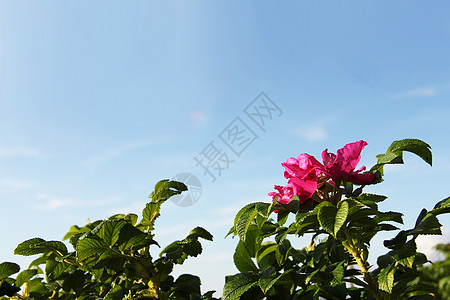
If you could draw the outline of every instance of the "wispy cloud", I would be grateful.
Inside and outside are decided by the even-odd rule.
[[[440,91],[435,87],[422,87],[424,88],[420,88],[412,89],[408,91],[395,95],[394,98],[398,99],[419,98],[425,98],[432,97],[438,95]]]
[[[68,198],[60,197],[53,197],[42,193],[36,196],[41,202],[34,207],[38,210],[45,211],[52,211],[60,209],[92,207],[100,206],[117,202],[122,200],[122,197],[116,196],[112,196],[100,199],[88,199],[74,198],[66,197]]]
[[[7,188],[16,190],[35,189],[40,187],[40,185],[34,182],[31,182],[18,179],[10,178],[0,178],[0,186]]]
[[[35,149],[27,147],[19,146],[0,146],[0,156],[27,156],[37,158],[41,158],[45,156],[42,153]]]
[[[297,136],[305,139],[312,142],[319,141],[323,141],[327,139],[328,135],[324,127],[320,126],[306,126],[308,127],[299,128],[292,133]]]

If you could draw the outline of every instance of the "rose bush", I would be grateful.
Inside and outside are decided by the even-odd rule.
[[[289,182],[284,186],[275,186],[276,192],[270,192],[272,203],[260,202],[248,204],[238,212],[228,235],[239,236],[239,241],[234,254],[234,262],[240,273],[226,277],[223,299],[430,299],[441,299],[436,286],[427,281],[421,282],[422,275],[419,267],[428,261],[424,254],[417,252],[416,239],[419,235],[441,234],[441,225],[437,219],[438,215],[450,212],[450,197],[439,202],[430,210],[422,209],[413,228],[401,231],[399,225],[403,224],[402,213],[392,211],[382,212],[377,205],[388,197],[363,193],[364,186],[383,182],[383,169],[386,164],[402,164],[404,151],[415,153],[431,166],[432,158],[429,144],[416,139],[405,139],[392,143],[385,153],[377,156],[378,162],[367,172],[364,166],[357,168],[361,158],[361,153],[368,142],[360,141],[349,143],[335,153],[329,153],[327,149],[322,152],[322,163],[309,154],[301,154],[296,158],[290,157],[281,165],[285,168],[284,176]],[[370,243],[375,235],[386,231],[398,231],[394,238],[383,241],[388,252],[378,258],[375,267],[368,262]],[[288,236],[302,237],[310,235],[309,246],[300,250],[292,246]]]
[[[432,158],[429,144],[415,139],[407,139],[393,142],[385,153],[377,156],[378,162],[367,172],[364,166],[357,168],[366,141],[359,141],[345,145],[334,154],[326,150],[322,152],[322,163],[309,154],[301,154],[296,158],[290,157],[282,164],[287,185],[275,185],[275,192],[270,192],[273,201],[248,204],[238,212],[229,234],[240,238],[232,259],[240,273],[226,277],[222,299],[384,299],[443,299],[448,294],[447,279],[438,281],[423,265],[429,261],[424,254],[417,252],[416,239],[419,235],[441,234],[441,225],[436,216],[450,212],[450,197],[439,202],[430,210],[422,209],[412,229],[399,229],[403,221],[401,212],[379,211],[378,204],[386,200],[386,196],[363,193],[364,186],[382,183],[385,164],[402,164],[404,151],[415,153],[431,166]],[[184,239],[173,242],[161,250],[156,259],[152,253],[158,245],[153,232],[156,220],[160,214],[160,206],[171,197],[188,189],[183,183],[165,180],[157,183],[140,218],[135,214],[119,215],[90,223],[82,227],[73,225],[63,240],[68,239],[74,250],[69,250],[63,242],[32,238],[18,245],[13,253],[26,256],[39,255],[28,268],[20,272],[20,266],[11,262],[0,263],[0,299],[120,299],[215,299],[213,290],[202,294],[200,277],[186,273],[175,279],[171,274],[174,266],[202,253],[201,239],[212,241],[212,235],[201,227],[194,228]],[[397,232],[392,238],[384,241],[387,253],[377,258],[376,265],[371,265],[368,260],[371,240],[379,232]],[[309,246],[298,249],[291,244],[290,237],[308,237]],[[438,294],[441,283],[443,294]]]

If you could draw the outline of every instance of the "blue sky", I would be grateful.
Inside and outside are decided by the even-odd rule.
[[[158,240],[162,245],[185,236],[191,228],[200,225],[211,231],[215,237],[214,243],[205,242],[204,254],[175,272],[195,273],[202,277],[204,288],[221,290],[224,276],[236,273],[231,261],[236,240],[224,238],[238,209],[250,202],[271,200],[267,195],[275,184],[284,184],[282,161],[305,152],[318,157],[326,147],[333,152],[347,143],[362,139],[369,143],[362,155],[362,163],[369,167],[375,163],[375,155],[384,152],[393,140],[410,137],[422,139],[432,146],[435,166],[431,167],[412,155],[405,155],[406,165],[387,169],[386,182],[367,190],[389,196],[382,209],[404,211],[406,229],[412,225],[421,208],[428,208],[449,195],[450,147],[449,137],[450,93],[450,5],[446,0],[427,3],[416,1],[313,2],[299,1],[271,2],[205,1],[127,1],[12,1],[0,0],[0,196],[2,215],[0,259],[28,263],[28,259],[11,255],[17,244],[28,238],[61,239],[71,225],[104,218],[118,212],[141,212],[156,182],[182,172],[194,173],[202,182],[202,196],[194,206],[181,208],[168,201],[158,222]],[[229,152],[218,136],[238,116],[259,135],[214,183],[195,164],[194,158],[212,141]],[[272,118],[263,132],[244,114],[244,108],[263,90],[284,113]],[[424,246],[448,240],[448,236],[423,242]],[[373,247],[374,253],[382,253],[381,238]],[[449,228],[450,218],[444,216],[442,223]]]

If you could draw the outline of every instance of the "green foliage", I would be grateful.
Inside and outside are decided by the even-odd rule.
[[[443,259],[431,264],[421,267],[420,270],[422,271],[420,277],[422,282],[426,283],[434,287],[434,289],[438,290],[437,299],[450,299],[450,244],[440,244],[435,247],[443,256]]]
[[[323,174],[317,177],[317,189],[310,198],[304,199],[295,194],[288,203],[280,204],[276,195],[271,203],[258,202],[245,205],[237,214],[228,235],[237,236],[239,240],[232,259],[240,273],[226,277],[222,299],[371,299],[450,299],[450,249],[448,245],[437,246],[445,254],[445,260],[425,267],[428,260],[424,254],[417,252],[416,239],[421,235],[437,235],[442,233],[438,216],[450,212],[450,197],[438,202],[433,209],[421,211],[412,229],[400,229],[404,216],[399,212],[379,210],[378,204],[386,200],[387,196],[363,193],[364,185],[354,189],[351,177],[333,178]],[[183,264],[188,257],[196,257],[202,253],[201,239],[213,241],[212,235],[202,227],[196,227],[183,239],[175,241],[164,247],[156,258],[151,255],[159,246],[154,235],[155,222],[160,215],[161,205],[171,197],[188,189],[183,183],[166,180],[159,181],[150,196],[151,200],[143,209],[141,218],[134,214],[120,214],[82,226],[73,225],[63,239],[69,241],[74,251],[70,251],[62,241],[49,241],[36,237],[23,242],[14,250],[15,255],[39,256],[22,272],[16,263],[6,262],[0,264],[0,299],[91,299],[213,299],[214,290],[202,294],[200,277],[186,273],[175,279],[171,274],[175,265]],[[393,142],[384,155],[380,154],[376,165],[371,168],[371,185],[383,182],[383,169],[386,164],[402,164],[404,151],[416,154],[431,166],[432,157],[429,145],[417,139],[406,139]],[[378,257],[376,266],[369,265],[368,259],[371,242],[379,232],[397,232],[383,243],[388,252]],[[308,236],[309,246],[299,249],[292,246],[291,238]]]
[[[353,185],[343,180],[328,185],[322,181],[312,198],[302,202],[295,195],[288,204],[278,204],[276,196],[273,203],[251,203],[242,208],[235,217],[234,226],[230,229],[229,234],[240,237],[234,256],[234,262],[240,273],[226,277],[223,299],[406,299],[433,299],[438,297],[437,287],[427,281],[420,281],[423,275],[419,268],[428,261],[424,254],[418,253],[415,240],[419,235],[441,234],[441,225],[436,217],[441,214],[450,212],[450,197],[441,201],[430,211],[424,209],[419,215],[413,229],[401,230],[395,225],[403,224],[402,214],[398,212],[383,212],[378,209],[378,204],[386,200],[386,196],[362,193],[363,186],[353,190]],[[384,155],[377,155],[378,163],[369,171],[377,175],[371,184],[380,183],[382,179],[384,164],[403,164],[403,152],[407,151],[416,154],[431,166],[432,160],[430,145],[412,138],[393,142]],[[384,242],[388,252],[377,259],[378,267],[370,266],[367,260],[372,239],[379,232],[398,231],[394,237]],[[293,248],[288,237],[293,236],[301,237],[311,234],[310,245],[302,249]]]
[[[105,220],[96,221],[81,227],[73,225],[63,239],[69,239],[75,251],[70,252],[62,241],[47,241],[41,238],[32,238],[18,245],[13,253],[26,256],[40,255],[29,267],[18,274],[15,279],[10,277],[21,270],[17,264],[6,262],[0,264],[0,295],[20,299],[181,299],[214,299],[211,291],[203,295],[200,291],[200,280],[197,276],[185,274],[175,280],[170,274],[174,264],[182,264],[187,257],[199,255],[202,251],[199,239],[212,240],[212,234],[200,227],[193,229],[184,240],[173,242],[163,250],[158,258],[154,259],[150,253],[150,247],[158,245],[152,232],[156,220],[160,215],[160,207],[169,198],[187,189],[183,183],[165,180],[156,184],[155,189],[150,196],[151,200],[143,210],[141,220],[138,224],[138,216],[133,214],[123,215],[115,215]]]

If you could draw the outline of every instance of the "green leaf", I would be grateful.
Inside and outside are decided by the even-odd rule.
[[[258,227],[261,228],[265,223],[269,217],[271,213],[271,204],[259,202],[260,203],[256,203],[255,208],[255,209],[258,213],[256,216],[256,222]]]
[[[4,262],[0,264],[0,280],[4,279],[10,276],[11,275],[16,273],[20,271],[20,266],[15,263],[9,262]]]
[[[413,230],[408,231],[408,234],[413,235],[440,235],[442,234],[441,229],[442,226],[437,218],[432,212],[429,212],[424,215],[422,213],[419,217],[415,227]],[[426,212],[426,209],[421,212]]]
[[[47,281],[52,281],[62,274],[68,267],[69,265],[65,263],[60,263],[52,259],[48,259],[46,263],[45,273],[47,277]]]
[[[124,297],[125,293],[125,292],[122,287],[123,286],[117,285],[114,286],[114,287],[110,289],[103,299],[106,300],[112,300],[121,299]]]
[[[431,212],[432,214],[437,215],[445,213],[450,213],[450,197],[447,198],[437,203],[434,208]]]
[[[402,139],[404,140],[394,141],[388,149],[386,153],[396,153],[406,151],[416,154],[431,166],[432,164],[432,159],[431,146],[424,142],[420,140],[416,139]]]
[[[292,229],[295,229],[296,234],[299,236],[303,235],[305,233],[309,230],[313,230],[317,229],[320,225],[316,214],[311,214],[307,215],[303,218],[299,218],[296,222],[295,224],[291,225]]]
[[[42,297],[43,296],[50,291],[48,289],[42,281],[42,278],[33,278],[35,279],[31,279],[28,283],[28,291],[32,297],[33,294],[36,294]]]
[[[279,280],[289,272],[293,270],[291,268],[289,271],[288,269],[285,273],[281,274],[275,274],[274,276],[266,277],[264,276],[259,279],[258,282],[259,287],[260,287],[264,294],[266,294],[276,283]]]
[[[154,229],[154,223],[156,219],[160,216],[160,209],[162,202],[157,203],[153,202],[149,202],[151,203],[147,203],[142,213],[143,218],[139,225],[139,227],[148,227],[150,231]]]
[[[283,209],[281,210],[279,210],[277,214],[277,223],[281,226],[283,226],[286,222],[289,216],[290,211]]]
[[[205,229],[201,227],[197,227],[190,231],[190,232],[187,238],[187,239],[191,238],[195,238],[196,239],[200,237],[206,240],[212,241],[213,240],[213,236]]]
[[[15,295],[16,293],[20,291],[20,288],[16,287],[5,281],[0,281],[0,297],[3,296],[7,296],[11,297]],[[4,299],[6,298],[1,297],[0,299]]]
[[[384,165],[389,164],[403,164],[403,152],[406,151],[416,154],[429,164],[432,165],[432,158],[431,147],[426,143],[420,140],[416,139],[402,139],[404,140],[394,141],[388,149],[385,154],[381,154],[377,155],[378,161],[376,165],[371,168],[370,172],[373,172],[380,177],[374,181],[378,182],[384,181],[381,177],[383,175],[383,169]]]
[[[42,253],[51,252],[55,253],[60,256],[64,256],[68,253],[67,248],[62,242],[58,241],[46,241],[42,239],[38,238],[33,238],[22,243],[17,246],[14,252],[17,255],[21,255],[28,256]]]
[[[402,247],[389,252],[388,254],[396,261],[405,266],[409,268],[411,268],[414,262],[415,257],[417,248],[416,244],[414,239],[411,239],[411,240],[404,244]]]
[[[403,247],[406,242],[407,238],[407,232],[402,230],[393,238],[389,240],[386,240],[383,242],[384,246],[390,249],[397,249]]]
[[[118,219],[120,220],[110,220],[104,221],[104,222],[99,232],[99,235],[108,246],[114,246],[114,244],[118,241],[119,237],[122,227],[129,223],[123,220]]]
[[[343,226],[347,218],[349,209],[349,205],[347,201],[343,200],[345,201],[340,201],[338,204],[338,210],[336,214],[334,229],[334,235],[335,237],[342,226]]]
[[[27,240],[19,244],[14,251],[14,254],[17,255],[29,256],[41,253],[41,251],[34,249],[35,244],[40,244],[46,241],[40,238],[33,238],[31,239]]]
[[[382,269],[378,277],[378,281],[379,287],[381,290],[391,294],[394,283],[394,279],[395,269],[391,264],[387,267]]]
[[[388,198],[386,196],[373,194],[364,193],[355,198],[355,199],[362,203],[365,203],[365,201],[376,202],[381,202]]]
[[[402,224],[403,224],[403,220],[402,218],[403,214],[402,213],[389,211],[390,212],[378,212],[374,219],[377,223],[388,221],[396,222]]]
[[[187,186],[184,183],[175,181],[165,180],[160,180],[155,186],[154,191],[150,194],[149,198],[152,198],[152,202],[164,201],[175,195],[181,194],[182,192],[187,190]]]
[[[338,203],[338,208],[333,205],[329,202],[322,202],[321,206],[318,212],[318,218],[319,222],[323,229],[335,237],[342,226],[345,222],[347,218],[349,205],[346,201],[342,201]]]
[[[77,257],[79,261],[83,261],[91,257],[96,255],[100,256],[108,247],[103,241],[97,239],[91,238],[85,238],[79,240],[77,246]]]
[[[242,241],[248,253],[251,257],[255,257],[256,253],[260,246],[263,238],[262,234],[262,230],[255,225],[250,225],[246,233],[246,237],[245,241]]]
[[[237,299],[241,296],[247,291],[258,283],[258,276],[254,274],[248,273],[242,273],[231,276],[226,276],[225,281],[225,287],[224,285],[222,300],[233,300]]]
[[[243,242],[239,241],[233,256],[233,260],[236,267],[240,272],[243,272],[258,271],[258,269],[253,261],[246,248]]]
[[[341,284],[345,273],[344,271],[344,267],[343,266],[344,262],[340,262],[340,263],[336,265],[337,266],[333,269],[332,273],[334,277],[334,279],[337,283]]]
[[[234,227],[235,225],[236,232],[240,238],[241,240],[245,241],[246,235],[246,233],[251,223],[258,213],[258,212],[255,208],[255,203],[252,203],[247,205],[238,212],[235,218]]]
[[[115,252],[109,251],[104,251],[102,255],[98,258],[96,264],[92,267],[95,269],[101,269],[106,267],[107,268],[114,271],[119,271],[124,268],[123,267],[124,263],[126,262],[126,258],[119,254]]]
[[[89,229],[85,227],[81,228],[79,226],[75,225],[73,225],[63,238],[63,241],[69,238],[75,234],[82,232],[88,232],[89,230]]]
[[[278,263],[277,262],[275,253],[278,248],[278,244],[277,244],[273,242],[270,241],[263,243],[256,253],[256,261],[260,269],[262,269],[269,266],[273,266]]]

